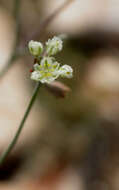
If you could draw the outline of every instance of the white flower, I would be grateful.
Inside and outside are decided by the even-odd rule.
[[[72,76],[73,71],[71,67],[69,65],[59,66],[61,65],[57,62],[55,60],[53,57],[43,57],[39,65],[37,62],[34,66],[34,70],[31,75],[31,79],[36,81],[40,81],[42,83],[50,83],[52,82],[60,76],[63,77],[71,78]]]
[[[43,51],[43,46],[41,42],[39,42],[31,40],[28,45],[29,50],[31,54],[35,56],[39,56]]]
[[[73,71],[74,70],[70,67],[72,66],[67,65],[64,65],[60,67],[59,72],[62,77],[72,78],[73,74],[72,75]]]
[[[56,37],[52,37],[54,38],[48,40],[46,43],[46,51],[48,55],[49,56],[54,55],[60,51],[62,50],[63,46],[63,42],[60,38],[55,36]]]
[[[49,39],[46,43],[45,51],[44,51],[43,55],[39,56],[43,51],[43,47],[42,43],[35,41],[31,40],[28,45],[30,51],[32,55],[36,56],[37,63],[34,64],[34,68],[31,75],[31,79],[36,80],[34,81],[39,81],[42,83],[50,83],[52,82],[60,76],[63,77],[71,78],[72,77],[73,69],[68,65],[60,66],[60,64],[56,61],[54,57],[51,57],[54,55],[60,51],[61,51],[63,47],[63,43],[60,37],[56,37],[56,36],[51,39]]]
[[[35,64],[34,66],[34,70],[31,75],[31,79],[38,81],[40,81],[42,83],[49,83],[53,82],[56,78],[58,78],[60,73],[59,72],[59,68],[60,64],[58,62],[54,61],[54,58],[50,57],[44,57],[41,61],[40,66],[39,64]]]

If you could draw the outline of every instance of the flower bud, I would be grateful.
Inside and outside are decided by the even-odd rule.
[[[72,78],[73,74],[72,75],[73,71],[74,70],[70,67],[72,66],[67,65],[62,65],[64,66],[60,67],[59,72],[62,77]]]
[[[39,56],[43,51],[43,46],[41,42],[39,42],[31,40],[28,45],[28,46],[30,53],[34,56]]]
[[[60,38],[55,36],[56,37],[52,37],[54,38],[48,40],[46,43],[46,52],[48,55],[49,56],[54,55],[60,51],[61,51],[63,47],[63,43],[61,39]]]

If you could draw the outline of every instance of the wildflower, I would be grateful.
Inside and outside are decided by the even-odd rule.
[[[29,50],[32,55],[37,56],[41,55],[41,54],[43,51],[43,46],[41,42],[39,42],[31,40],[28,45]]]
[[[60,51],[61,51],[63,47],[63,43],[60,37],[55,37],[57,36],[53,37],[53,38],[48,40],[46,43],[46,51],[48,55],[49,56],[54,55]]]
[[[34,66],[34,70],[31,75],[31,79],[38,81],[40,81],[42,83],[50,83],[52,82],[60,76],[70,78],[72,77],[72,73],[73,71],[71,67],[67,65],[61,66],[60,65],[58,62],[56,62],[54,58],[50,57],[45,57],[41,60],[40,64],[36,63]]]
[[[42,83],[49,83],[53,82],[56,78],[58,78],[60,73],[58,72],[59,70],[59,63],[55,61],[54,60],[52,57],[44,57],[41,61],[41,62],[39,65],[38,63],[34,65],[34,70],[31,75],[31,79],[38,81],[40,81]]]
[[[43,55],[39,56],[43,51],[43,45],[39,42],[30,41],[28,47],[29,45],[29,49],[32,55],[36,56],[38,57],[34,59],[35,61],[33,72],[31,69],[31,79],[36,81],[40,81],[42,83],[50,83],[52,82],[60,76],[63,77],[71,78],[72,77],[73,69],[72,70],[71,66],[67,65],[60,66],[60,64],[56,61],[54,57],[51,57],[60,51],[62,50],[63,44],[62,40],[58,37],[54,37],[54,38],[48,40],[46,43],[45,50],[47,51],[44,51]]]

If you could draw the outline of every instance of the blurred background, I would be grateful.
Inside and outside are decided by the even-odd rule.
[[[119,26],[118,22],[119,18],[119,1],[117,0],[55,0],[0,0],[0,71],[1,73],[6,67],[13,53],[14,45],[18,39],[16,49],[20,54],[12,63],[7,71],[2,77],[0,73],[0,153],[5,150],[13,138],[21,120],[35,85],[35,82],[30,80],[30,75],[29,71],[32,67],[33,63],[33,57],[28,54],[28,52],[24,53],[24,48],[27,48],[27,44],[29,40],[39,40],[43,42],[55,35],[66,34],[67,38],[64,42],[64,50],[56,56],[59,63],[71,65],[74,71],[74,76],[71,80],[63,79],[58,80],[67,86],[63,86],[60,90],[71,88],[70,92],[61,94],[57,94],[52,90],[45,87],[41,88],[34,106],[25,124],[24,129],[13,152],[9,156],[5,163],[0,168],[0,190],[36,190],[36,189],[45,190],[119,190]],[[15,2],[19,2],[17,7],[15,7]],[[15,17],[14,10],[14,6],[17,13]]]

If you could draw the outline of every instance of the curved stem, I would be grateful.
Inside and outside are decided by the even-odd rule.
[[[21,133],[22,130],[24,126],[24,124],[29,114],[33,104],[35,100],[38,93],[39,89],[41,85],[41,84],[42,83],[38,82],[35,88],[32,96],[29,103],[25,113],[20,124],[18,129],[12,141],[9,145],[6,151],[4,152],[3,153],[0,158],[0,165],[1,165],[12,150],[17,142],[18,138]]]
[[[5,66],[0,72],[0,79],[2,79],[2,77],[6,74],[13,64],[15,60],[16,53],[18,44],[19,44],[20,36],[20,25],[19,18],[20,6],[21,0],[14,0],[14,6],[13,15],[16,22],[16,36],[15,41],[13,47],[12,53],[9,60],[8,61]]]

